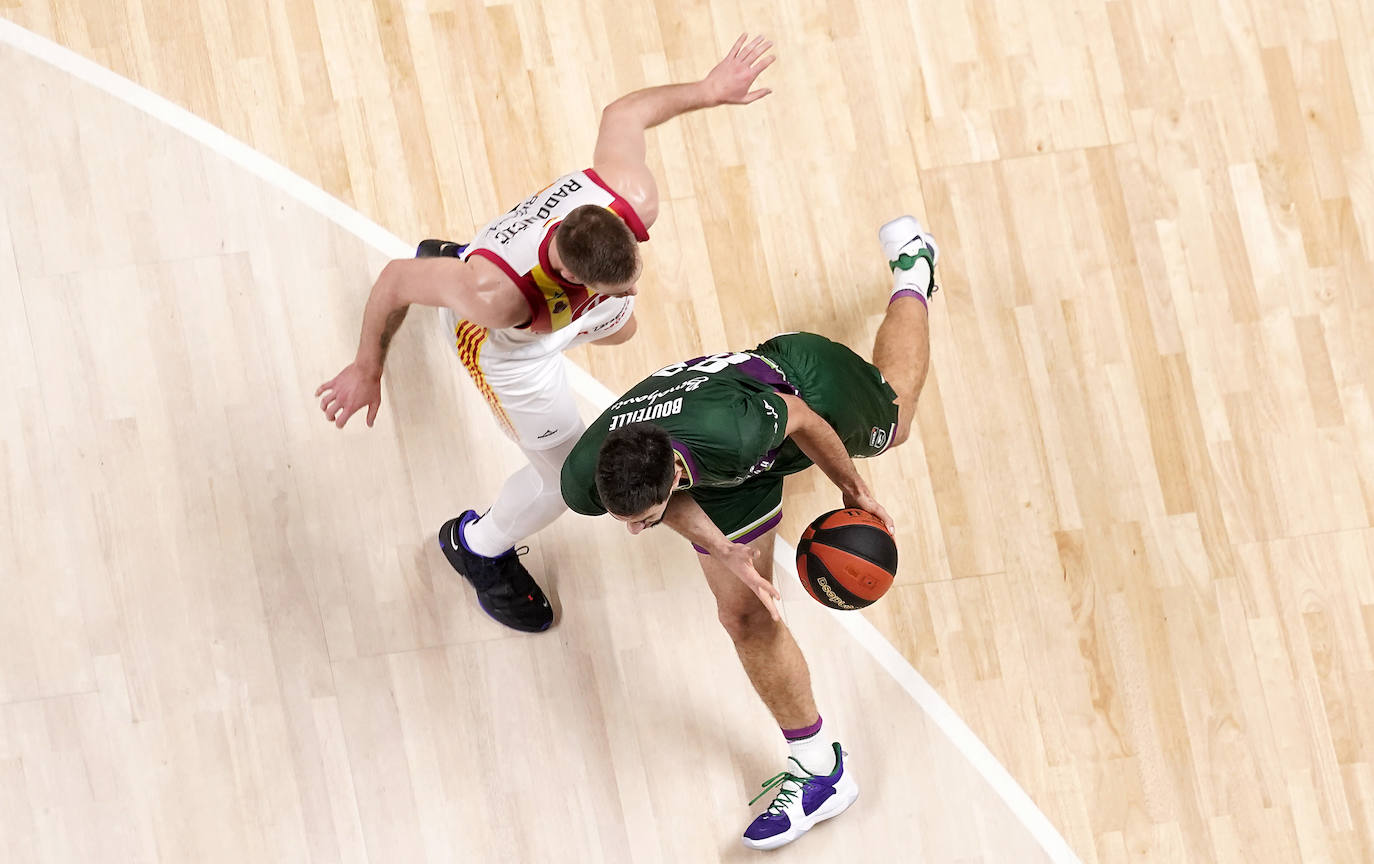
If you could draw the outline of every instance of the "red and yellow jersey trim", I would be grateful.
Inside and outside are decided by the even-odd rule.
[[[608,207],[619,216],[631,229],[638,242],[645,242],[650,238],[647,229],[639,216],[628,202],[606,183],[602,179],[594,169],[588,168],[583,172],[597,185],[612,196],[612,201]]]
[[[559,277],[549,261],[548,250],[559,222],[552,222],[540,227],[543,234],[538,247],[538,262],[528,273],[519,274],[499,254],[484,248],[474,249],[471,254],[492,261],[520,289],[530,309],[530,319],[520,327],[536,333],[547,333],[562,329],[606,299],[580,284],[569,282]],[[583,171],[595,184],[612,196],[612,201],[606,206],[625,222],[639,242],[646,242],[650,237],[643,222],[630,204],[606,184],[592,168]]]
[[[480,365],[481,350],[489,336],[489,329],[461,319],[456,325],[454,333],[456,350],[460,361],[469,374],[479,392],[487,402],[495,418],[509,437],[516,438],[517,434],[513,424],[495,392],[488,382]]]

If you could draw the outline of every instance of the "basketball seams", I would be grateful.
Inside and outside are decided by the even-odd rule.
[[[892,586],[898,559],[895,541],[882,522],[870,512],[857,508],[842,508],[820,515],[803,531],[796,549],[797,573],[807,593],[819,603],[836,610],[855,610],[867,607],[884,595]]]
[[[842,599],[854,598],[853,605],[861,608],[875,602],[883,596],[894,582],[892,574],[845,550],[832,547],[822,547],[812,551],[807,563],[820,565],[829,579],[829,585],[842,595]]]
[[[869,525],[859,524],[850,524],[829,528],[821,528],[806,542],[808,550],[813,543],[846,552],[864,560],[880,568],[895,571],[898,563],[894,543],[891,561],[862,552],[851,543],[842,541],[843,535],[850,532],[872,532],[878,537],[891,541],[891,536],[884,529]]]

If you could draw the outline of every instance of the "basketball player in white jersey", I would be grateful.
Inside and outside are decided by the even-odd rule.
[[[519,444],[530,462],[507,480],[492,506],[481,516],[469,509],[440,528],[440,545],[449,563],[473,585],[482,608],[494,619],[517,630],[536,632],[550,627],[554,613],[543,592],[519,560],[514,544],[549,524],[566,509],[560,490],[560,466],[585,429],[565,378],[562,351],[582,343],[616,344],[630,339],[636,328],[633,307],[641,265],[636,243],[645,241],[658,213],[658,189],[646,162],[645,131],[683,113],[723,104],[749,104],[771,92],[750,87],[775,57],[767,54],[772,42],[745,34],[701,81],[640,89],[619,98],[603,110],[591,168],[564,175],[488,224],[466,245],[430,239],[420,244],[416,258],[390,261],[378,277],[367,300],[356,359],[315,391],[326,418],[340,427],[365,406],[367,425],[372,426],[381,403],[380,381],[387,348],[412,303],[440,307],[463,363],[505,432]]]

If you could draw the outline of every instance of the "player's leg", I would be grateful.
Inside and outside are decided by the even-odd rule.
[[[560,466],[576,441],[576,435],[558,447],[545,450],[524,450],[529,463],[507,479],[492,506],[482,515],[470,509],[445,523],[439,530],[440,546],[450,564],[472,584],[481,607],[490,617],[511,628],[527,632],[540,632],[553,624],[553,609],[542,589],[518,558],[526,549],[516,549],[514,544],[547,526],[566,509],[559,487]]]
[[[470,582],[484,611],[498,622],[518,630],[534,633],[548,628],[553,620],[553,609],[543,591],[520,561],[515,545],[553,521],[565,508],[559,486],[559,469],[584,428],[566,379],[563,360],[558,349],[536,358],[505,359],[483,351],[487,332],[466,322],[455,321],[449,316],[461,360],[504,431],[522,448],[529,463],[507,479],[492,506],[480,515],[477,510],[467,510],[444,524],[439,531],[440,546],[450,564]]]
[[[934,270],[938,252],[933,240],[912,216],[902,216],[883,225],[879,235],[884,254],[893,273],[893,287],[886,313],[875,340],[873,362],[896,392],[899,411],[897,427],[891,447],[900,444],[908,437],[915,414],[917,401],[925,381],[929,364],[928,302],[935,291]]]
[[[481,554],[492,556],[498,555],[550,524],[567,509],[560,491],[560,475],[562,464],[579,439],[581,423],[577,432],[553,448],[537,450],[522,448],[529,463],[507,479],[489,510],[465,529],[464,538],[469,548]]]
[[[774,621],[753,592],[714,559],[698,550],[703,573],[717,601],[718,617],[728,633],[751,683],[778,723],[791,754],[786,769],[764,785],[764,793],[774,792],[773,802],[747,827],[742,841],[753,849],[772,849],[792,842],[820,821],[838,815],[854,801],[859,791],[852,772],[845,767],[843,750],[817,710],[806,660],[786,624]],[[764,475],[732,489],[698,496],[699,503],[728,536],[746,543],[759,552],[755,565],[761,576],[773,580],[773,554],[780,507],[782,477]]]
[[[790,631],[783,622],[774,622],[765,607],[748,587],[709,555],[699,553],[699,560],[707,582],[717,600],[718,618],[732,641],[742,665],[755,689],[782,729],[799,729],[812,725],[818,716],[806,661]],[[772,580],[772,557],[776,531],[774,527],[747,545],[760,551],[755,565],[760,574]]]

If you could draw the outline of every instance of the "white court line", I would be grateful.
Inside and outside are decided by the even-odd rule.
[[[141,110],[157,120],[199,142],[347,230],[392,259],[412,256],[415,248],[343,202],[293,172],[174,103],[53,42],[0,17],[0,42],[18,49]],[[982,742],[908,661],[860,614],[833,611],[834,619],[897,681],[995,791],[1056,864],[1082,864],[1057,830]],[[615,394],[580,367],[567,361],[569,379],[575,392],[601,410],[612,402]],[[795,548],[780,538],[775,546],[775,566],[795,577]]]

